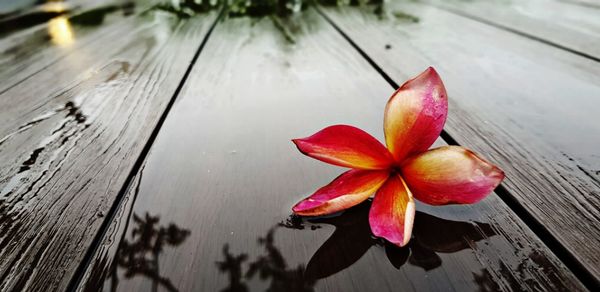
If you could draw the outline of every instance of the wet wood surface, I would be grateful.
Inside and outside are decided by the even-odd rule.
[[[596,7],[588,1],[529,0],[525,2],[437,1],[386,3],[381,10],[368,8],[312,8],[287,20],[275,17],[222,19],[217,23],[217,11],[185,18],[153,6],[154,0],[102,1],[70,1],[66,11],[40,15],[46,8],[7,14],[0,4],[0,291],[407,291],[594,291],[599,287],[600,189],[600,124],[596,112],[600,90],[600,68],[597,64],[598,19],[593,17]],[[395,85],[424,70],[434,65],[444,80],[450,96],[450,114],[443,136],[436,144],[457,143],[481,153],[506,171],[508,177],[498,190],[476,205],[436,207],[418,204],[412,243],[400,249],[372,236],[368,223],[369,201],[336,216],[309,219],[291,216],[291,206],[345,170],[302,156],[290,142],[333,124],[354,124],[382,140],[383,108]]]
[[[18,78],[2,79],[2,92],[0,96],[0,239],[0,291],[44,291],[65,289],[94,240],[107,212],[113,204],[159,120],[173,96],[200,44],[216,17],[215,13],[188,22],[163,12],[150,12],[144,15],[121,20],[118,25],[83,34],[80,45],[77,24],[65,19],[58,36],[63,42],[50,47],[51,38],[41,37],[41,52],[33,52],[24,59],[15,61],[14,50],[4,51],[3,76],[14,73]],[[40,60],[54,59],[44,64],[43,70],[35,70]],[[34,30],[31,38],[39,38]],[[30,50],[24,45],[15,48]]]
[[[17,1],[5,2],[0,4],[0,35],[4,36],[11,33],[39,26],[43,27],[47,25],[48,21],[56,17],[74,15],[87,12],[96,8],[108,5],[117,5],[127,3],[134,3],[133,1],[111,0],[112,1],[90,0],[51,1],[37,1],[25,0],[23,1]],[[135,1],[142,2],[140,0]]]
[[[600,6],[594,7],[587,5],[581,5],[583,1],[539,0],[512,1],[496,0],[489,1],[481,0],[470,1],[454,0],[428,0],[424,2],[430,3],[454,13],[521,34],[527,37],[566,49],[578,54],[589,57],[600,62]],[[596,5],[600,5],[596,0]]]
[[[133,14],[139,14],[151,7],[151,1],[141,1],[136,2],[110,1],[101,4],[92,1],[70,4],[58,2],[57,12],[52,13],[47,12],[50,16],[59,15],[39,24],[23,30],[1,34],[2,40],[0,44],[0,81],[0,93],[3,93],[22,82],[51,66],[59,66],[69,62],[67,56],[83,51],[92,59],[108,48],[100,44],[109,44],[122,37],[125,28],[134,29],[138,27],[134,21]],[[23,20],[7,18],[0,21],[8,27],[13,27],[15,22],[19,24]],[[46,16],[40,16],[41,20]]]
[[[505,198],[515,201],[550,237],[563,247],[568,257],[572,257],[575,265],[582,267],[590,282],[599,285],[600,272],[600,158],[598,151],[600,143],[600,120],[596,109],[600,107],[600,67],[597,62],[545,44],[430,6],[404,2],[387,6],[389,15],[383,19],[370,12],[353,9],[323,9],[333,22],[398,84],[421,71],[423,67],[433,65],[443,77],[449,94],[450,112],[445,129],[455,142],[490,156],[507,174],[503,186],[507,192]]]
[[[359,127],[382,139],[383,108],[393,89],[345,39],[314,10],[309,9],[299,18],[283,24],[288,38],[270,19],[252,20],[245,18],[228,19],[216,26],[159,133],[144,163],[128,188],[127,194],[80,283],[79,291],[136,291],[160,290],[165,291],[362,291],[426,290],[453,291],[576,291],[584,289],[575,277],[494,193],[477,205],[433,207],[418,204],[413,239],[406,248],[397,248],[371,237],[367,216],[370,202],[364,203],[338,216],[309,220],[290,216],[292,204],[340,174],[343,170],[305,157],[296,150],[289,139],[306,136],[330,124],[348,123]]]

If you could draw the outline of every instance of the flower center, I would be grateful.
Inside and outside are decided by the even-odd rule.
[[[402,172],[400,167],[398,166],[393,166],[391,169],[391,173],[398,174],[396,175],[402,176]]]

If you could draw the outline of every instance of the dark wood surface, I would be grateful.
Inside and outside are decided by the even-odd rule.
[[[324,9],[325,13],[385,72],[398,83],[421,71],[424,66],[434,65],[441,75],[449,92],[450,112],[445,130],[457,142],[485,154],[500,165],[507,175],[503,184],[509,198],[513,198],[556,240],[564,247],[576,263],[592,274],[592,282],[600,283],[600,160],[598,151],[600,143],[600,119],[596,110],[600,107],[600,66],[594,61],[548,45],[429,6],[403,2],[393,2],[387,8],[391,16],[383,19],[368,11],[352,9]],[[418,18],[417,22],[392,16],[400,12]]]
[[[134,30],[137,26],[132,24],[133,18],[127,16],[140,13],[151,7],[152,1],[138,0],[134,2],[116,1],[105,1],[101,3],[94,1],[65,2],[59,6],[67,9],[59,16],[37,25],[1,35],[0,50],[0,81],[0,93],[4,93],[11,88],[53,65],[69,62],[66,56],[83,50],[91,59],[107,48],[106,44],[114,43],[119,37],[123,37],[124,26]],[[4,20],[4,25],[19,23],[19,19],[12,21]],[[121,23],[125,20],[129,23]]]
[[[530,38],[548,43],[594,59],[600,62],[600,6],[594,8],[584,4],[583,1],[539,0],[512,1],[496,0],[489,1],[481,0],[469,1],[455,0],[428,0],[424,2],[430,3],[447,10],[470,18],[521,34]],[[596,1],[596,5],[600,5],[600,3]]]
[[[252,20],[245,18],[228,19],[216,26],[159,133],[143,165],[128,189],[127,194],[79,286],[81,291],[146,291],[154,289],[164,291],[263,291],[354,291],[435,290],[444,291],[549,290],[576,291],[584,289],[575,277],[494,193],[477,205],[433,207],[419,204],[413,239],[407,248],[395,248],[371,237],[367,218],[369,201],[335,217],[308,220],[290,216],[292,204],[326,183],[344,170],[302,156],[289,139],[306,136],[330,124],[348,123],[366,130],[381,139],[384,106],[393,89],[345,39],[316,12],[309,8],[300,18],[285,24],[288,38],[267,18]]]
[[[387,3],[379,14],[375,7],[308,10],[287,20],[274,17],[221,19],[211,33],[218,12],[182,18],[164,10],[150,9],[155,0],[119,1],[67,1],[68,11],[41,15],[32,1],[18,4],[30,8],[7,15],[0,5],[0,291],[220,291],[405,291],[569,291],[598,290],[600,200],[600,125],[596,112],[600,90],[597,7],[589,1],[571,0],[484,2],[435,1]],[[400,83],[432,65],[440,72],[450,95],[450,115],[442,138],[476,150],[505,170],[508,176],[497,192],[476,205],[436,207],[418,204],[413,239],[406,248],[397,248],[372,237],[367,218],[370,201],[339,215],[309,220],[291,216],[290,206],[345,170],[304,157],[290,142],[332,124],[345,123],[361,127],[382,141],[383,109],[394,83]]]
[[[82,35],[81,45],[76,31],[70,46],[48,46],[43,42],[39,45],[44,52],[33,52],[20,62],[9,52],[4,51],[3,76],[13,75],[20,77],[2,79],[3,91],[0,95],[0,185],[0,291],[45,290],[62,290],[67,286],[93,240],[158,121],[174,94],[200,44],[216,17],[216,13],[186,21],[163,12],[150,13],[120,21],[118,26],[111,25]],[[34,69],[47,58],[55,60],[44,64],[41,71]]]

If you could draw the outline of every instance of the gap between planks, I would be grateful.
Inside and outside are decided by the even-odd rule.
[[[45,63],[41,66],[32,70],[24,76],[20,76],[23,72],[27,72],[27,68],[12,72],[15,74],[8,76],[3,76],[3,84],[7,79],[10,83],[4,88],[0,88],[0,95],[5,93],[25,82],[39,73],[68,57],[69,53],[64,53],[61,55],[56,56],[50,60],[39,60],[36,64],[44,61]],[[97,28],[96,32],[102,30],[104,34],[108,34],[111,29],[123,24],[123,22],[129,21],[133,21],[133,19],[145,13],[151,9],[155,3],[153,1],[148,3],[143,3],[132,15],[115,20],[108,26]],[[10,39],[14,38],[18,39],[30,34],[48,30],[48,23],[43,23],[25,30],[15,32],[11,34],[3,36],[3,38]],[[74,48],[81,49],[93,45],[103,39],[101,38],[94,38],[83,42],[77,42]],[[63,17],[66,16],[68,20],[90,11],[92,6],[90,9],[84,9],[78,10],[73,14],[64,14]],[[113,6],[118,4],[118,2],[106,2],[105,6]],[[12,65],[2,63],[2,66],[12,67]],[[0,53],[0,58],[6,51],[6,50]],[[133,3],[140,6],[139,1]],[[84,35],[84,38],[89,37],[89,35]],[[8,68],[14,71],[16,68]],[[95,9],[104,6],[99,6],[94,8]]]
[[[347,48],[348,55],[352,55],[355,56],[355,60],[361,64],[362,64],[362,66],[354,67],[356,70],[357,68],[361,70],[360,72],[364,72],[373,79],[371,80],[373,81],[377,81],[378,79],[377,85],[376,87],[371,89],[377,90],[375,89],[380,88],[376,91],[380,91],[385,92],[386,95],[390,93],[386,90],[380,90],[383,88],[388,88],[385,82],[384,81],[378,78],[381,78],[381,75],[377,74],[376,73],[371,71],[373,67],[367,63],[363,57],[356,54],[357,52],[356,50],[351,48],[347,46],[348,44],[346,40],[333,29],[335,28],[328,23],[325,23],[324,26],[328,26],[327,27],[331,34],[329,34],[325,35],[331,37],[326,39],[337,39],[337,42],[345,48]],[[178,103],[173,107],[175,108],[171,111],[170,115],[164,125],[159,134],[159,137],[157,137],[157,141],[155,141],[155,145],[159,147],[160,149],[161,145],[161,137],[163,133],[168,132],[169,132],[169,120],[174,117],[181,117],[177,115],[180,114],[184,114],[180,112],[178,114],[177,110],[179,106],[181,110],[181,107],[186,107],[181,103],[190,102],[187,98],[185,93],[186,89],[184,87],[183,91],[185,91],[180,95],[182,95],[179,99]],[[214,33],[209,41],[207,46],[204,50],[205,52],[200,57],[198,64],[204,64],[203,61],[208,61],[204,58],[206,58],[206,56],[214,56],[219,54],[210,55],[210,50],[211,48],[216,49],[214,48],[218,49],[223,47],[211,47],[212,42],[216,39],[217,40],[219,39],[219,35],[220,29],[219,31],[220,26],[218,27],[217,27]],[[523,231],[535,242],[539,242],[539,240],[537,236],[531,235],[525,226],[521,224],[517,216],[509,216],[512,217],[512,220],[517,220],[513,222],[519,224],[516,224],[520,226],[520,228],[526,228],[520,230]],[[491,200],[494,200],[495,204],[485,204],[490,207],[494,205],[497,207],[492,207],[492,209],[498,207],[502,213],[509,212],[510,212],[504,204],[505,203],[498,203],[497,198],[492,196]],[[206,260],[205,256],[210,252],[205,249],[198,249],[195,251],[200,252],[200,257],[202,260]],[[161,166],[159,168],[161,172],[165,170],[172,171],[174,171],[173,176],[175,177],[177,176],[177,172],[179,168],[173,169],[166,169]],[[191,186],[194,190],[196,188],[203,185],[202,183],[198,184],[192,183],[187,187],[183,188],[189,190]],[[153,172],[152,169],[156,167],[151,166],[153,165],[151,164],[146,164],[145,172],[146,170],[149,174]],[[136,206],[144,205],[143,201],[147,198],[146,193],[143,197],[140,197],[142,201],[138,200],[136,204]],[[194,279],[192,278],[188,279],[192,282],[186,282],[188,289],[194,282],[200,280],[197,278]],[[560,266],[562,270],[561,273],[565,272],[569,274],[570,274],[570,271],[564,267],[561,262]],[[547,250],[545,246],[544,245],[540,243],[540,245],[536,245],[536,247],[543,251]],[[158,205],[153,203],[152,199],[153,195],[150,191],[147,195],[150,195],[147,197],[151,199],[150,204],[153,205]],[[198,83],[194,78],[194,72],[192,72],[190,77],[189,78],[190,81],[196,81],[192,83]],[[259,150],[256,148],[251,148],[249,149],[254,151],[254,153],[259,153],[263,152],[263,150]],[[221,84],[220,86],[215,88],[223,87],[221,88],[227,88],[229,84],[229,83],[226,82],[225,84]],[[151,160],[153,156],[156,157],[153,153],[158,153],[153,151],[153,152],[149,153],[148,158],[150,160]],[[211,227],[209,227],[213,225],[209,223],[206,225],[210,225],[207,227],[203,227],[207,230],[213,230],[215,229]],[[196,233],[198,230],[202,234],[206,235],[208,234],[202,233],[202,227],[200,227],[193,232],[191,233]],[[180,119],[177,123],[173,123],[171,125],[171,131],[173,128],[173,124],[175,125],[174,127],[177,127],[181,121]],[[184,266],[188,266],[184,264],[183,264],[176,260],[174,260],[176,266],[182,265]],[[224,94],[229,94],[229,89],[222,89],[221,93],[222,95],[224,92],[228,92]],[[359,86],[355,88],[357,89],[362,87],[366,89],[371,88],[370,86]],[[186,177],[190,175],[190,174],[189,170],[182,174]],[[194,92],[193,94],[195,97],[198,93],[199,92],[195,92],[192,88],[188,93],[190,92]],[[554,256],[551,252],[547,252],[546,256],[547,255],[552,257],[550,258],[554,258]],[[170,191],[167,187],[167,190],[162,190],[157,192],[160,193],[166,191],[167,191],[169,194],[172,189]],[[517,234],[514,234],[516,236],[510,236],[510,238],[515,238],[519,236],[519,235],[518,234],[523,234],[520,232]],[[226,42],[224,43],[228,46],[226,47],[232,47],[232,43]],[[205,218],[207,215],[210,217],[215,214],[209,213],[204,216]],[[214,207],[208,207],[205,211],[209,210],[210,209],[217,209]],[[173,215],[173,213],[167,210],[162,209],[163,211],[167,211],[167,213]],[[246,53],[245,55],[246,59],[252,57]],[[211,273],[204,274],[200,274],[205,276],[215,272],[216,271],[211,271]],[[196,114],[191,115],[194,116],[202,116],[204,115],[199,115],[197,111]],[[282,203],[280,199],[280,202],[275,203],[275,205],[281,205]],[[506,227],[511,228],[512,224],[507,224],[509,225],[505,225]],[[210,175],[206,175],[208,176],[202,176],[206,179],[210,177]],[[205,239],[210,242],[210,239],[208,238],[212,238],[212,236],[208,236],[210,237]],[[330,50],[326,52],[329,54],[332,53],[332,51]],[[229,39],[233,39],[232,35],[229,35]],[[239,41],[239,43],[247,44],[246,43],[246,42]],[[233,60],[237,60],[235,56],[232,56]],[[196,178],[195,178],[189,181],[194,181],[198,178],[196,176]],[[219,189],[219,193],[225,190],[223,189]],[[204,237],[200,236],[200,238],[196,238],[196,241]],[[214,72],[211,70],[208,71],[204,70],[202,71],[209,72]],[[204,124],[202,123],[197,123],[197,120],[196,122],[192,124]],[[448,277],[448,273],[446,273],[445,275],[446,279]],[[215,98],[213,94],[208,95],[213,97],[211,98]],[[272,68],[278,68],[278,66],[274,64],[275,66]],[[186,148],[185,147],[182,149],[185,153]],[[230,118],[231,118],[231,116],[227,117],[226,115],[225,119]],[[315,17],[320,18],[321,16],[316,15]],[[244,49],[248,49],[251,47],[244,47]],[[302,128],[305,126],[303,126],[299,127],[303,129],[302,131],[306,130]],[[198,210],[193,209],[195,210],[193,212],[197,213]],[[287,211],[284,211],[284,212],[287,217]],[[195,217],[196,220],[200,219],[199,217]],[[116,243],[110,243],[113,245],[113,249],[115,244]],[[323,72],[328,73],[328,69]],[[135,187],[131,186],[130,188],[131,190]],[[240,53],[245,51],[244,50],[240,50]],[[281,191],[276,191],[276,192],[273,193],[279,193]],[[221,200],[220,202],[222,203],[226,201]],[[189,206],[187,210],[188,212],[190,211]],[[315,71],[314,67],[310,69]],[[236,234],[238,234],[239,230],[235,229],[237,230]],[[178,282],[181,283],[181,279],[179,279]],[[340,59],[338,56],[337,60],[340,61]],[[367,265],[368,267],[372,268],[372,266]],[[231,26],[231,25],[228,27],[237,27],[235,26]],[[294,97],[293,93],[290,97]],[[189,129],[195,129],[195,127],[193,127]],[[306,169],[308,169],[313,170],[310,167]],[[258,193],[262,193],[262,191],[258,191]],[[454,270],[449,270],[447,271],[451,272]],[[324,19],[320,20],[323,21],[327,21]],[[314,89],[309,89],[310,92]],[[353,107],[348,107],[349,110]],[[507,238],[506,233],[504,238]],[[396,273],[395,277],[399,276]],[[415,286],[411,286],[415,289],[416,289]],[[219,62],[217,61],[212,61],[217,63]],[[203,129],[201,128],[198,130],[200,131]],[[541,271],[538,269],[536,269],[536,271]],[[319,42],[320,46],[321,45],[323,44]],[[145,201],[147,205],[148,203],[149,202]],[[519,251],[520,250],[515,250],[515,252]],[[448,284],[449,283],[444,283],[444,285]],[[232,63],[238,63],[232,61]],[[267,61],[268,64],[271,61]],[[230,70],[233,67],[229,67]],[[195,72],[198,72],[202,70],[199,70]],[[229,79],[232,80],[236,78],[234,78]],[[320,82],[316,82],[317,85]],[[199,89],[202,86],[198,86]],[[298,96],[299,95],[294,96],[297,98]],[[189,108],[189,104],[185,104],[188,106]],[[287,150],[285,150],[285,153],[287,153]],[[160,157],[160,154],[156,155]],[[187,207],[183,206],[181,207],[185,208]],[[473,208],[474,211],[477,208]],[[270,219],[266,221],[270,222]],[[216,245],[212,245],[213,248]],[[461,258],[459,255],[457,258]],[[204,269],[204,272],[206,272],[206,269]],[[338,50],[333,50],[333,51],[334,52]],[[250,64],[257,65],[253,63],[252,63]],[[293,88],[291,91],[294,92]],[[172,158],[169,158],[165,157],[165,158],[170,159]],[[286,103],[282,103],[280,105],[284,104]],[[501,228],[502,229],[503,228],[499,226],[499,228]],[[337,282],[339,283],[337,284],[341,283],[343,282]],[[172,146],[176,146],[174,145],[169,145]],[[146,172],[143,174],[146,175]],[[558,261],[554,260],[555,261],[558,263]],[[210,77],[210,73],[208,73],[209,75]],[[288,89],[286,86],[286,90]],[[182,144],[186,144],[188,143],[184,143]],[[193,150],[194,152],[197,150]],[[299,180],[300,182],[303,180]],[[217,180],[217,184],[218,186],[218,182]],[[515,246],[513,245],[513,247],[517,247]],[[362,282],[363,284],[366,282]],[[302,86],[298,87],[301,88]],[[280,139],[281,137],[277,138]],[[176,185],[180,186],[179,184]],[[128,204],[126,205],[129,205],[129,201]],[[194,283],[198,284],[197,282]],[[249,32],[248,35],[250,35]],[[256,54],[256,52],[253,53]],[[323,57],[323,55],[320,56]],[[349,82],[352,83],[352,81]],[[368,81],[367,84],[369,84]],[[215,110],[214,107],[213,110]],[[353,109],[356,110],[356,108]],[[277,211],[274,212],[277,213]],[[179,214],[178,211],[177,214]],[[204,255],[201,254],[204,253]],[[372,256],[371,259],[373,259]],[[170,259],[173,260],[173,258]],[[307,60],[302,60],[305,61]],[[318,64],[317,67],[319,66]],[[256,66],[251,66],[254,67]],[[185,122],[185,117],[184,120]],[[243,181],[246,182],[248,181]],[[154,189],[156,188],[151,188]],[[216,202],[211,202],[214,203]],[[176,204],[178,203],[173,203]],[[211,205],[213,204],[208,204]],[[118,211],[121,212],[123,211]],[[194,255],[197,256],[199,255]],[[510,254],[509,257],[510,259]],[[204,266],[206,265],[201,265]],[[431,281],[426,281],[429,282]]]
[[[145,160],[161,128],[186,81],[200,54],[217,24],[223,16],[225,10],[223,7],[211,25],[208,31],[202,40],[191,61],[179,83],[174,93],[158,121],[150,136],[146,142],[140,154],[136,160],[112,205],[91,244],[77,268],[73,277],[69,282],[66,291],[77,291],[85,274],[88,267],[89,267],[94,255],[100,247],[102,241],[116,216],[117,212],[123,203],[126,194],[131,184],[134,180],[138,172],[143,168]],[[135,196],[132,200],[132,207],[135,203]]]
[[[524,207],[501,183],[494,191],[498,196],[534,233],[573,273],[582,283],[587,288],[593,291],[600,285],[591,272],[587,270],[584,266],[572,253],[554,237],[544,225],[531,214]],[[318,13],[323,17],[345,38],[358,52],[394,89],[398,89],[399,85],[362,49],[331,19],[317,6]],[[531,37],[526,34],[511,29],[498,26],[493,23],[482,20],[477,20],[492,26],[507,30],[526,37],[563,49],[596,61],[600,61],[599,59],[589,55],[572,50],[536,37]],[[460,146],[455,139],[444,130],[443,130],[440,136],[447,144]],[[464,17],[469,18],[471,16],[454,13]],[[446,10],[431,4],[429,4],[439,9]]]
[[[600,58],[582,51],[571,48],[545,38],[541,37],[504,25],[488,20],[484,18],[473,15],[459,11],[459,10],[432,3],[427,1],[421,3],[435,8],[441,10],[466,18],[479,22],[483,24],[497,28],[502,30],[507,31],[526,38],[563,50],[588,59],[596,62],[600,62]]]

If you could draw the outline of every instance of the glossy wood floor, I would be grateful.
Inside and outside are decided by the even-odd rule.
[[[218,10],[185,17],[155,7],[153,1],[121,2],[73,1],[49,12],[38,6],[9,14],[0,10],[0,291],[583,291],[600,289],[600,120],[600,16],[600,8],[580,1],[430,1],[387,2],[382,10],[372,6],[335,8],[314,5],[289,19],[230,17]],[[370,201],[332,217],[302,218],[291,215],[291,206],[344,171],[308,158],[299,153],[289,139],[307,136],[330,124],[356,125],[382,140],[383,107],[396,86],[429,66],[436,67],[447,85],[450,101],[449,120],[437,145],[460,144],[483,154],[506,171],[507,178],[495,192],[476,205],[435,207],[418,203],[413,236],[409,246],[400,249],[372,236],[367,220]]]

